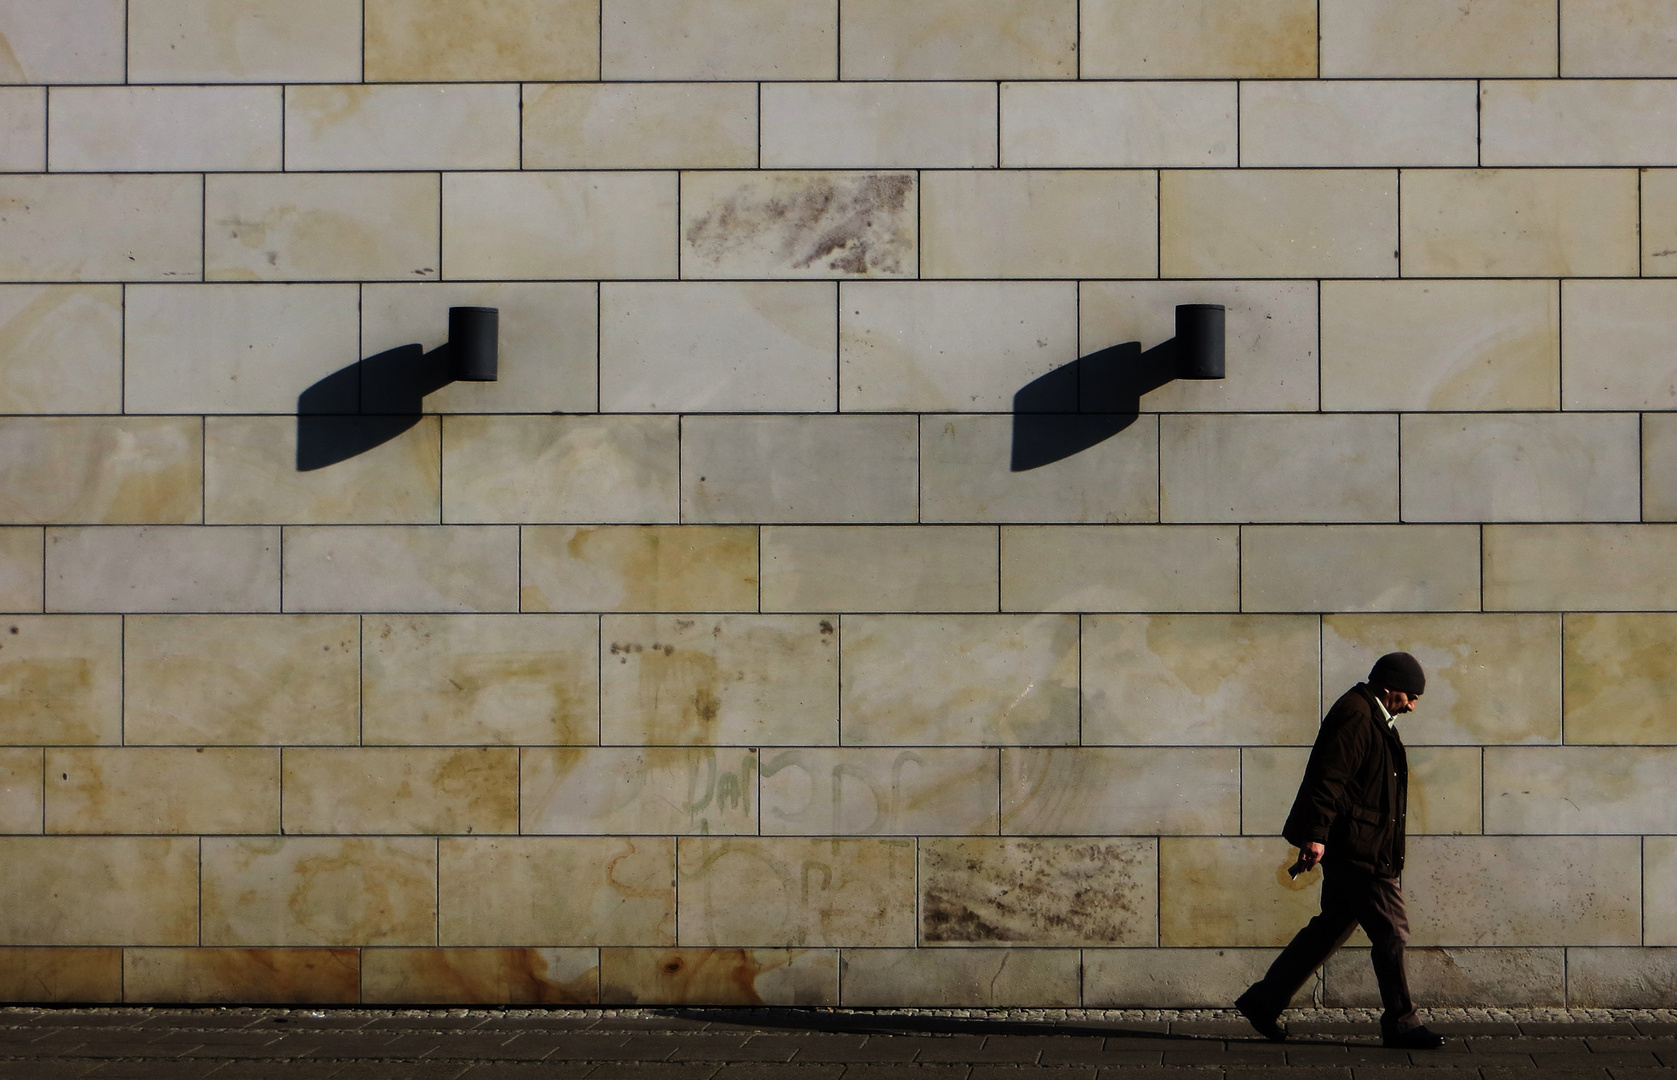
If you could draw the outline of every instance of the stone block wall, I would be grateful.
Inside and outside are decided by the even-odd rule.
[[[1387,649],[1411,650],[1432,673],[1420,710],[1402,722],[1416,772],[1410,874],[1415,983],[1427,1004],[1677,1005],[1677,3],[1639,0],[0,0],[0,832],[0,998],[18,1001],[1179,1006],[1226,1004],[1314,908],[1318,876],[1288,882],[1280,825],[1322,710]],[[1135,417],[1015,417],[1020,389],[1113,345],[1163,343],[1178,302],[1228,305],[1228,379],[1150,391]],[[501,379],[393,401],[373,368],[412,382],[456,303],[501,308]],[[1327,1004],[1372,1004],[1367,963],[1350,950],[1306,994]],[[1016,472],[1019,441],[1079,434],[1082,451]]]

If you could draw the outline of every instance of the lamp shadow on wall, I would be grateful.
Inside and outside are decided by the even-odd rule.
[[[328,467],[364,453],[394,439],[421,422],[424,397],[456,380],[449,344],[426,352],[421,345],[411,344],[390,349],[337,370],[311,385],[299,395],[297,405],[296,471],[305,472]]]
[[[1096,351],[1043,375],[1024,386],[1014,395],[1010,469],[1014,472],[1028,471],[1057,462],[1090,448],[1123,431],[1139,418],[1141,397],[1177,378],[1177,340],[1171,339],[1143,352],[1139,342],[1128,342]]]

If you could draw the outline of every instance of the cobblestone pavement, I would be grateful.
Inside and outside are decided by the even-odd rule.
[[[560,1009],[544,1010],[0,1009],[0,1080],[56,1080],[69,1077],[246,1080],[492,1080],[570,1078],[637,1080],[900,1080],[1390,1080],[1400,1069],[1430,1080],[1677,1080],[1677,1010],[1436,1010],[1425,1016],[1434,1028],[1456,1036],[1445,1050],[1413,1053],[1380,1048],[1373,1011],[1327,1010],[1289,1013],[1293,1038],[1281,1045],[1260,1041],[1233,1012],[1217,1011],[726,1009]]]

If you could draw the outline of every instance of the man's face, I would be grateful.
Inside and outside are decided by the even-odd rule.
[[[1411,695],[1404,692],[1392,690],[1383,690],[1383,701],[1389,713],[1395,716],[1404,714],[1413,711],[1419,701],[1419,695]]]

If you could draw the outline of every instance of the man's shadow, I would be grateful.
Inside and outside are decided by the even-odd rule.
[[[1123,431],[1139,418],[1141,397],[1171,382],[1177,375],[1177,346],[1174,338],[1143,352],[1139,342],[1127,342],[1091,353],[1033,380],[1014,394],[1011,471],[1022,472],[1048,465],[1084,451]]]
[[[364,453],[394,439],[421,422],[424,397],[455,381],[450,345],[445,344],[426,353],[421,345],[411,344],[390,349],[335,371],[300,393],[297,408],[296,470],[302,473],[328,467]]]

